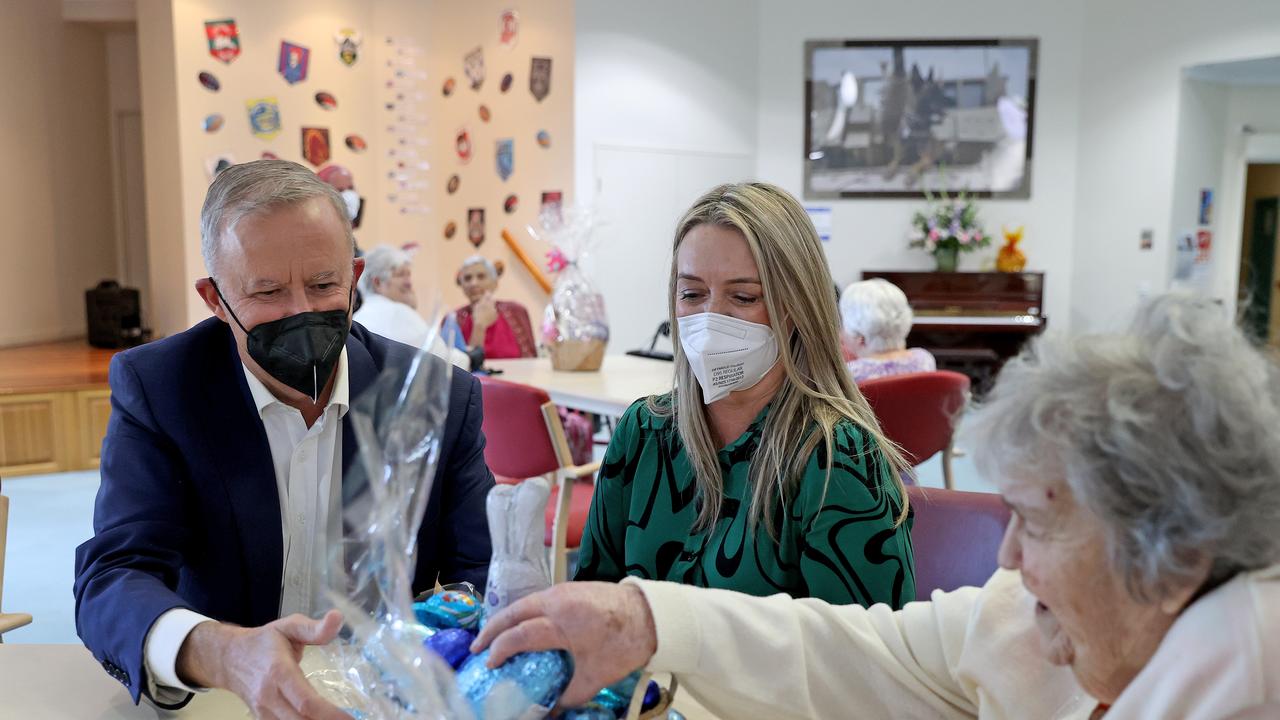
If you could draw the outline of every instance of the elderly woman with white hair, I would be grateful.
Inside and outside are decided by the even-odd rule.
[[[386,338],[416,347],[422,345],[428,337],[430,326],[417,311],[417,298],[413,288],[411,257],[406,251],[382,244],[373,248],[364,254],[365,268],[357,284],[364,300],[353,316],[353,320],[363,325],[371,331]],[[470,370],[482,360],[447,344],[444,338],[437,336],[430,351],[464,370]],[[442,333],[457,335],[456,325],[447,320]]]
[[[563,702],[574,703],[635,668],[672,672],[693,695],[721,717],[820,718],[1154,718],[1280,718],[1280,370],[1241,333],[1221,307],[1202,299],[1166,295],[1146,305],[1128,334],[1041,340],[1004,368],[992,393],[967,423],[980,468],[997,483],[1013,514],[999,552],[1000,568],[982,588],[965,588],[893,611],[888,606],[834,606],[818,601],[744,595],[630,578],[623,585],[569,584],[526,598],[488,621],[475,646],[491,646],[491,664],[521,650],[563,646],[573,653],[578,670]]]
[[[851,358],[847,364],[855,382],[891,375],[936,370],[935,358],[925,349],[906,347],[906,338],[912,327],[913,315],[905,294],[894,285],[883,279],[877,278],[850,284],[841,295],[840,306],[843,327],[842,342],[847,354]]]

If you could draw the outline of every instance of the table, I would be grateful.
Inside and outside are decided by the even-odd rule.
[[[230,692],[217,690],[199,694],[182,710],[174,712],[157,709],[145,701],[135,707],[123,685],[110,677],[82,645],[0,644],[0,716],[17,720],[151,720],[177,718],[184,720],[246,720],[250,717],[246,706]],[[675,707],[689,720],[716,720],[685,693],[677,692]]]
[[[556,405],[609,417],[620,417],[631,404],[640,397],[667,392],[671,389],[674,367],[673,362],[623,355],[605,357],[601,370],[594,372],[569,372],[552,370],[549,357],[488,361],[487,366],[504,371],[497,378],[544,389]]]

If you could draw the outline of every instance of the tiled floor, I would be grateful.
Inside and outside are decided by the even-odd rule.
[[[31,613],[35,618],[31,625],[4,635],[6,643],[79,643],[75,630],[72,588],[75,548],[92,534],[92,510],[99,479],[97,472],[76,473],[8,478],[3,481],[3,491],[11,500],[2,607],[6,611]],[[959,458],[954,463],[957,490],[993,491],[993,486],[978,477],[969,458]],[[941,459],[935,458],[917,469],[922,486],[942,486]]]

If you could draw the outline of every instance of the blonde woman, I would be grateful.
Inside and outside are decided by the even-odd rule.
[[[908,528],[906,494],[898,473],[908,466],[884,436],[845,368],[838,340],[839,321],[829,270],[816,233],[799,202],[782,190],[762,182],[719,186],[700,198],[681,220],[675,238],[670,284],[670,310],[675,350],[675,387],[671,393],[637,401],[622,418],[606,453],[583,538],[577,580],[617,580],[629,575],[762,595],[778,593],[865,605],[882,602],[898,607],[914,597],[914,568]]]

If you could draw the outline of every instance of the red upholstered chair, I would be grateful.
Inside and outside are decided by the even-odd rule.
[[[1010,511],[998,494],[969,492],[910,486],[907,491],[914,518],[911,533],[916,571],[916,594],[918,600],[928,600],[933,590],[949,591],[965,586],[982,586],[998,567],[997,556],[1001,541],[1010,516]]]
[[[949,371],[935,371],[896,375],[864,381],[858,386],[874,411],[886,436],[900,446],[911,463],[917,466],[941,451],[945,488],[953,488],[951,464],[954,423],[968,401],[970,381],[966,375]]]
[[[574,466],[557,408],[544,390],[480,375],[484,413],[483,430],[486,438],[485,457],[488,466],[501,482],[517,482],[529,477],[546,476],[553,486],[547,510],[547,545],[552,548],[552,570],[554,582],[563,582],[567,575],[568,549],[579,546],[594,487],[591,479],[600,463]]]

